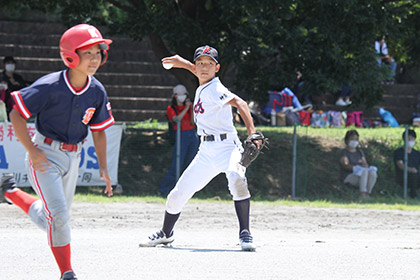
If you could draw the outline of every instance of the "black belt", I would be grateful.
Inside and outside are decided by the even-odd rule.
[[[215,135],[206,135],[204,136],[203,137],[203,141],[215,141]],[[220,140],[222,141],[226,139],[227,139],[227,134],[220,134]]]

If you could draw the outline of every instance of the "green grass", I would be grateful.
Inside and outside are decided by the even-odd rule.
[[[126,126],[127,128],[142,129],[155,129],[164,130],[168,128],[168,126],[167,122],[159,122],[156,120],[147,120],[149,121],[144,121],[132,123],[127,124]]]
[[[418,211],[420,211],[420,205],[417,201],[411,202],[413,204],[402,202],[398,202],[392,203],[388,200],[382,203],[380,202],[375,202],[375,200],[358,202],[342,203],[333,202],[325,200],[306,201],[300,202],[283,200],[280,204],[287,206],[301,206],[317,208],[334,208],[357,209],[367,209],[390,210]]]
[[[274,201],[260,200],[256,200],[252,199],[252,204],[256,203],[261,204],[279,206],[301,207],[322,208],[333,208],[356,209],[367,209],[390,210],[420,211],[420,201],[416,200],[411,200],[405,201],[400,198],[388,199],[377,199],[373,198],[366,201],[348,202],[337,202],[326,200],[312,200],[296,201],[280,199]],[[110,198],[104,195],[92,193],[77,193],[75,196],[75,201],[103,204],[110,203],[133,203],[137,202],[156,203],[162,204],[163,208],[166,199],[158,196],[136,196],[116,195]],[[218,198],[210,198],[206,199],[194,198],[189,201],[195,203],[232,203],[232,201]]]
[[[139,202],[160,203],[164,204],[165,200],[165,199],[161,197],[155,196],[133,196],[117,195],[110,197],[105,196],[107,195],[103,195],[88,193],[76,193],[74,200],[79,202],[102,203],[108,203],[123,202],[121,203],[130,202]]]
[[[370,165],[378,166],[378,179],[372,194],[372,199],[367,203],[359,203],[359,193],[357,188],[345,185],[339,178],[340,173],[339,162],[340,151],[344,146],[343,138],[348,128],[321,128],[297,127],[297,147],[296,196],[302,199],[306,204],[315,203],[322,205],[325,203],[345,205],[350,208],[354,204],[360,204],[364,207],[374,207],[378,208],[385,203],[386,207],[403,208],[417,208],[417,202],[405,202],[401,198],[403,194],[402,187],[397,184],[394,178],[393,151],[403,145],[402,134],[405,128],[357,128],[360,135],[360,147],[364,152]],[[157,196],[158,187],[171,162],[173,147],[166,138],[167,122],[146,121],[128,125],[122,138],[119,167],[119,183],[123,186],[125,195],[132,196]],[[269,147],[247,170],[247,176],[250,190],[254,200],[261,201],[287,201],[291,193],[292,177],[293,127],[258,127],[269,139]],[[199,199],[207,199],[217,197],[223,200],[230,200],[226,179],[223,173],[213,179],[206,187],[194,196]],[[246,127],[237,126],[241,140],[246,138]]]
[[[405,128],[393,128],[357,129],[360,135],[360,144],[370,164],[378,167],[378,180],[370,199],[366,201],[360,201],[358,190],[343,184],[338,178],[339,170],[338,166],[339,151],[344,147],[343,138],[348,128],[321,128],[297,127],[297,150],[296,201],[290,200],[291,188],[293,127],[258,127],[269,139],[269,148],[246,170],[253,203],[258,203],[298,207],[374,209],[391,210],[420,211],[420,200],[402,199],[402,188],[394,182],[394,169],[392,161],[392,152],[403,144],[401,136]],[[116,195],[110,199],[101,193],[102,187],[79,187],[75,196],[75,201],[96,203],[135,202],[165,203],[165,198],[157,196],[158,185],[169,167],[172,157],[173,147],[166,138],[167,122],[145,121],[127,125],[122,139],[119,166],[119,183],[124,187],[124,195]],[[203,203],[232,203],[224,175],[220,174],[209,183],[204,189],[197,193],[191,201]],[[237,127],[241,139],[245,139],[247,130],[243,127]],[[30,188],[24,190],[31,192]],[[416,131],[419,136],[420,131]]]

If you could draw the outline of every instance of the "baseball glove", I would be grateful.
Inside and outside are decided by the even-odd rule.
[[[247,137],[247,138],[244,142],[244,150],[241,157],[240,164],[244,166],[244,167],[248,167],[258,156],[268,140],[268,138],[265,138],[261,131],[257,131],[259,132],[253,133]],[[258,146],[255,142],[259,140],[261,140],[261,144],[258,148]]]

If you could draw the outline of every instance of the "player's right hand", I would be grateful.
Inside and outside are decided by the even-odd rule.
[[[168,63],[173,65],[173,67],[180,67],[183,62],[184,64],[183,58],[178,55],[173,55],[175,56],[166,57],[161,60],[162,62],[162,64]]]
[[[195,71],[193,68],[193,64],[189,61],[178,55],[173,55],[175,56],[166,57],[161,60],[162,64],[172,64],[174,68],[183,68],[188,70],[194,73]]]
[[[28,151],[29,159],[31,163],[31,164],[35,170],[35,171],[43,173],[47,172],[47,168],[45,167],[51,167],[51,165],[48,161],[45,155],[44,151],[41,150],[35,147],[30,151]]]

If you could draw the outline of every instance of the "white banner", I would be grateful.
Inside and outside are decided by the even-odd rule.
[[[26,152],[24,148],[19,142],[15,134],[11,123],[0,123],[0,173],[14,173],[18,187],[30,186],[28,179],[24,161]],[[99,166],[90,130],[88,136],[84,144],[82,149],[80,166],[79,171],[78,186],[105,186],[105,182],[99,178]],[[120,146],[123,126],[118,125],[114,125],[105,130],[107,137],[107,163],[112,185],[118,184],[118,166]],[[31,137],[36,133],[35,123],[28,123],[28,131]]]

